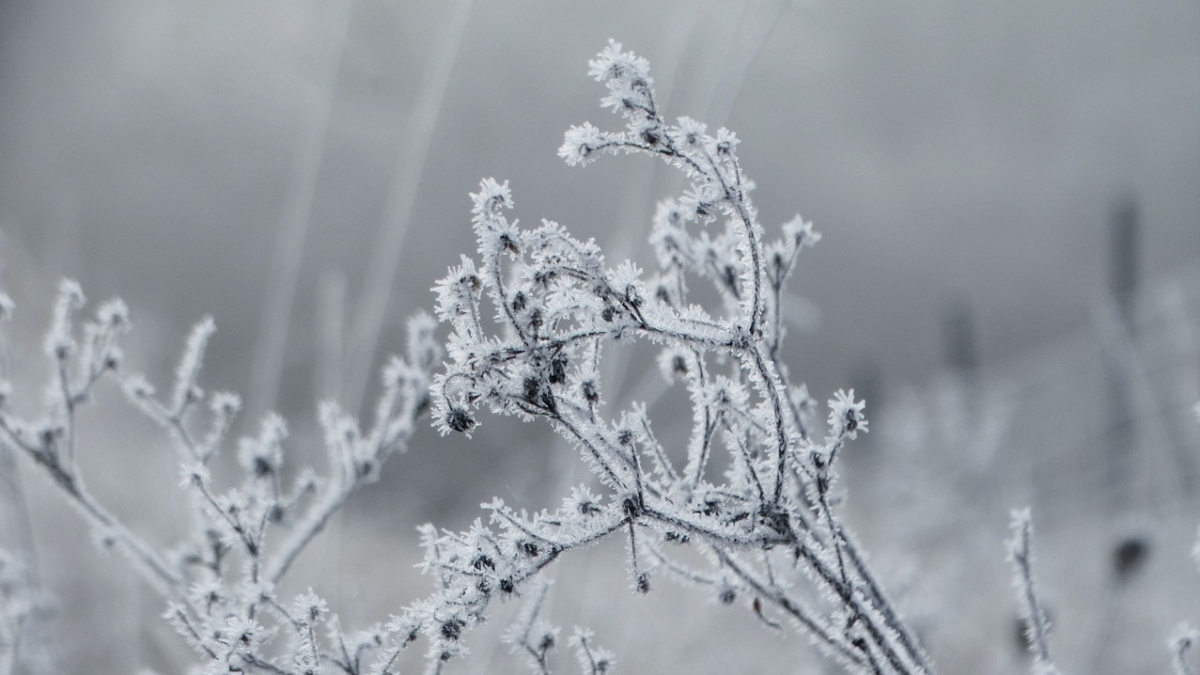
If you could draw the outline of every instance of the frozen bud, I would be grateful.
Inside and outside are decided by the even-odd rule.
[[[557,629],[546,629],[541,631],[541,635],[537,642],[537,649],[542,652],[547,652],[555,646]]]
[[[465,622],[457,618],[450,618],[443,622],[440,627],[439,631],[442,638],[449,641],[457,641],[461,636],[463,631],[466,626]]]
[[[560,384],[566,380],[566,369],[568,364],[567,359],[564,355],[558,355],[551,359],[548,377],[548,381],[552,384]]]
[[[202,487],[209,481],[210,475],[208,469],[202,464],[198,462],[193,462],[183,466],[182,473],[181,487]]]
[[[209,340],[216,330],[215,324],[211,317],[206,317],[194,326],[187,339],[183,355],[176,369],[176,384],[172,397],[172,409],[177,413],[182,411],[186,406],[203,398],[203,390],[197,386],[196,381],[202,365],[203,356]]]
[[[639,571],[635,576],[634,583],[635,581],[635,590],[640,594],[646,594],[651,590],[649,574],[644,571]]]
[[[231,417],[241,410],[241,399],[237,394],[226,392],[217,392],[212,396],[210,407],[213,413],[225,417]]]
[[[856,438],[859,431],[864,433],[868,432],[868,422],[863,414],[865,407],[865,401],[854,401],[854,389],[847,392],[840,390],[836,392],[834,398],[828,401],[830,411],[828,422],[832,432],[838,436],[844,436],[852,439]]]
[[[687,220],[695,220],[702,223],[710,222],[717,215],[716,204],[719,198],[708,185],[689,187],[679,199],[679,206]],[[717,257],[715,249],[708,252],[708,257]]]
[[[74,349],[75,343],[66,333],[54,333],[49,336],[46,342],[45,349],[47,354],[58,361],[64,361],[70,356]]]
[[[474,204],[474,213],[477,220],[496,216],[502,208],[513,208],[512,194],[507,181],[501,184],[492,178],[484,178],[480,184],[480,192],[470,194]]]
[[[649,79],[649,63],[645,58],[636,56],[633,52],[626,52],[622,50],[622,44],[610,39],[608,45],[599,53],[595,59],[589,60],[589,75],[597,81],[602,82],[609,80],[622,80],[639,81],[646,83]]]
[[[124,360],[124,353],[119,347],[113,346],[107,350],[102,363],[104,369],[114,371],[119,369]]]
[[[77,309],[83,306],[86,301],[85,297],[78,282],[70,279],[62,279],[59,285],[59,300],[66,303],[72,309]]]
[[[407,324],[408,340],[407,344],[409,361],[414,367],[424,370],[431,368],[440,356],[440,348],[436,341],[436,320],[424,311],[415,314],[409,319]]]
[[[148,399],[154,395],[155,391],[153,387],[143,376],[138,375],[128,378],[124,383],[124,390],[129,397],[135,400],[144,400]]]
[[[294,602],[295,612],[298,616],[300,621],[310,626],[316,624],[328,611],[328,606],[326,602],[315,594],[310,587],[307,592],[297,597]]]
[[[71,280],[64,279],[59,285],[59,293],[54,306],[51,327],[47,334],[44,349],[47,354],[58,361],[65,361],[73,352],[76,344],[71,336],[71,328],[70,313],[84,304],[84,297],[78,284]]]
[[[821,234],[813,230],[813,223],[810,221],[805,221],[798,213],[793,219],[783,225],[783,233],[786,240],[794,244],[798,248],[811,247],[821,240]]]
[[[412,380],[409,365],[402,359],[393,355],[383,370],[382,375],[383,382],[385,389],[396,390],[402,389]]]
[[[682,117],[678,119],[678,125],[673,131],[672,136],[677,144],[685,150],[698,150],[702,148],[704,143],[707,138],[706,133],[706,125],[688,117]]]
[[[570,166],[585,165],[595,159],[594,154],[606,140],[605,136],[594,126],[586,122],[580,126],[573,126],[564,134],[564,141],[557,154]]]
[[[113,549],[116,545],[118,540],[118,535],[112,528],[102,527],[93,530],[93,540],[97,547],[106,552]]]
[[[727,156],[733,156],[739,141],[735,134],[723,127],[717,130],[716,143],[716,148],[718,155]]]
[[[1175,662],[1175,669],[1177,673],[1187,675],[1192,672],[1187,666],[1190,651],[1200,640],[1200,632],[1185,622],[1176,626],[1171,635],[1169,642]]]
[[[658,364],[662,375],[667,382],[675,382],[679,377],[687,375],[689,368],[687,355],[683,348],[676,347],[668,347],[661,351],[658,358]]]
[[[595,404],[599,402],[599,391],[595,380],[588,379],[590,380],[584,380],[581,384],[581,391],[586,401],[591,404]]]
[[[629,446],[634,442],[635,436],[632,430],[627,427],[622,427],[617,430],[617,441],[622,446]]]
[[[101,325],[114,329],[121,330],[128,328],[129,324],[128,308],[122,300],[118,299],[114,299],[103,304],[97,311],[97,319]]]
[[[254,620],[236,616],[227,619],[229,643],[233,648],[241,652],[251,652],[258,648],[266,636],[264,628]]]
[[[474,427],[476,423],[472,415],[467,409],[457,406],[451,406],[446,412],[445,423],[448,428],[456,432],[467,433]]]
[[[717,597],[720,603],[724,605],[731,605],[736,601],[737,595],[736,588],[726,580],[722,578],[717,585]]]

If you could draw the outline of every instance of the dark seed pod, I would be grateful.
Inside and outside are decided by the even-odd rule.
[[[638,517],[642,511],[642,507],[638,500],[631,496],[630,497],[626,497],[622,503],[622,508],[626,518],[632,520]]]
[[[460,637],[465,626],[464,622],[458,619],[451,619],[446,621],[441,625],[440,632],[442,637],[448,640],[456,640]]]
[[[446,414],[446,423],[449,428],[457,432],[465,433],[469,431],[474,427],[476,423],[469,411],[463,408],[455,406],[450,408]]]
[[[531,376],[524,378],[522,385],[522,390],[524,398],[531,403],[537,404],[541,388],[539,380]]]
[[[256,477],[261,478],[267,477],[273,473],[274,469],[271,463],[267,461],[267,459],[261,456],[255,456],[253,463],[253,472]]]
[[[641,594],[647,594],[650,590],[649,574],[643,571],[637,574],[635,580],[636,591]]]
[[[566,358],[560,355],[553,358],[550,364],[549,382],[552,384],[559,384],[565,381],[566,377],[566,368],[567,362]]]
[[[595,381],[591,380],[587,380],[582,383],[581,387],[584,398],[589,403],[594,404],[599,402],[599,393]]]

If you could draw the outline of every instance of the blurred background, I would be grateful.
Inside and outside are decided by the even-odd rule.
[[[40,386],[40,338],[58,277],[76,278],[93,301],[119,295],[131,305],[130,364],[164,387],[190,324],[211,313],[218,326],[203,379],[209,387],[242,391],[251,414],[281,410],[304,447],[317,399],[331,397],[368,411],[383,357],[403,348],[404,317],[431,304],[432,283],[473,248],[467,195],[486,175],[510,181],[522,221],[550,218],[602,244],[611,264],[628,257],[650,265],[645,240],[654,203],[683,189],[679,177],[646,157],[612,157],[572,170],[554,154],[568,125],[588,120],[605,129],[621,123],[596,105],[603,88],[586,77],[586,62],[612,37],[650,60],[664,111],[736,130],[763,224],[770,230],[799,212],[825,235],[792,279],[786,360],[819,400],[851,385],[867,397],[872,434],[846,466],[850,514],[887,569],[911,568],[912,613],[926,606],[931,649],[948,671],[1009,672],[1019,661],[1001,544],[1009,507],[1034,504],[1065,667],[1078,672],[1163,672],[1165,630],[1200,606],[1195,569],[1185,560],[1200,512],[1200,427],[1191,409],[1200,399],[1200,4],[1194,0],[1105,0],[630,2],[608,3],[170,0],[8,0],[0,4],[0,283],[20,306],[6,357],[15,379]],[[410,455],[392,460],[382,484],[359,496],[307,565],[316,580],[351,567],[365,583],[318,591],[344,597],[348,615],[376,621],[421,593],[413,523],[464,527],[493,493],[545,507],[586,474],[547,430],[490,420],[471,443],[423,432]],[[178,639],[155,628],[158,600],[112,562],[97,581],[85,531],[32,473],[24,480],[45,579],[62,606],[64,672],[78,672],[85,656],[113,671],[178,663]],[[170,542],[170,513],[143,513],[129,500],[131,477],[169,502],[176,476],[149,425],[95,417],[95,490]],[[671,671],[605,603],[599,569],[621,583],[620,550],[596,549],[597,562],[566,569],[588,591],[554,605],[563,624],[590,622],[631,673]],[[790,672],[807,650],[801,638],[779,639],[743,615],[702,619],[691,639],[728,620],[755,648],[717,653],[684,642],[668,644],[739,672]],[[608,382],[610,401],[654,392],[640,368],[623,367]],[[636,612],[671,612],[695,599],[664,584]],[[2,547],[18,539],[17,510],[0,503]],[[105,605],[110,597],[135,597],[120,613]]]

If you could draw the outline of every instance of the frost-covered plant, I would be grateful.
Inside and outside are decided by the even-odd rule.
[[[492,525],[432,540],[426,565],[441,577],[446,591],[423,618],[442,627],[431,632],[446,657],[456,653],[462,629],[480,622],[491,599],[514,592],[561,555],[610,535],[627,538],[632,589],[648,592],[654,564],[729,602],[744,595],[764,621],[777,626],[770,614],[787,616],[825,652],[854,672],[897,673],[933,672],[930,660],[881,587],[834,508],[835,461],[847,442],[868,429],[862,402],[841,390],[830,400],[825,437],[814,432],[813,402],[781,361],[781,296],[802,250],[820,239],[809,223],[796,216],[769,242],[749,197],[752,186],[739,163],[736,136],[723,127],[711,135],[704,124],[687,118],[668,124],[658,107],[647,62],[612,42],[590,63],[592,76],[609,89],[601,104],[625,117],[626,130],[608,133],[588,124],[570,128],[559,153],[570,165],[585,165],[603,153],[640,152],[660,157],[685,174],[690,184],[680,197],[660,204],[651,234],[659,266],[647,275],[630,262],[608,267],[596,243],[577,240],[555,222],[524,230],[504,214],[514,205],[508,184],[486,178],[472,200],[480,260],[465,257],[437,286],[437,316],[451,325],[446,371],[436,376],[432,391],[435,421],[442,433],[476,431],[480,407],[526,420],[543,419],[578,449],[602,486],[600,495],[581,485],[555,512],[519,513],[497,500],[488,505]],[[613,412],[605,404],[599,366],[604,349],[639,341],[660,345],[663,375],[687,389],[693,407],[692,430],[684,452],[660,442],[644,404]],[[722,300],[718,309],[694,304],[687,293],[693,277],[713,283]],[[707,569],[694,569],[678,559],[676,545],[686,545],[708,557]],[[714,455],[722,450],[730,456],[723,474],[714,469]],[[806,577],[813,592],[793,587]]]
[[[165,617],[200,656],[204,672],[319,673],[334,668],[357,674],[362,653],[383,641],[378,627],[347,638],[323,601],[310,591],[289,602],[277,597],[275,590],[298,556],[356,489],[376,478],[385,459],[407,445],[418,413],[427,405],[429,373],[438,356],[431,317],[419,314],[410,321],[408,359],[394,358],[386,368],[373,426],[366,430],[333,403],[324,403],[319,414],[329,461],[328,476],[305,470],[290,480],[285,479],[282,447],[288,431],[280,416],[266,415],[257,436],[239,439],[235,448],[241,469],[239,483],[224,487],[210,475],[210,466],[228,445],[226,437],[241,404],[235,394],[206,392],[197,384],[204,351],[215,327],[207,318],[191,331],[169,397],[159,397],[143,376],[121,377],[122,356],[117,339],[129,327],[128,310],[119,299],[99,306],[94,319],[75,330],[75,315],[85,300],[76,282],[62,282],[44,349],[52,367],[40,417],[24,420],[13,411],[7,395],[0,402],[0,440],[35,461],[92,524],[102,545],[119,550],[168,601]],[[168,432],[181,458],[183,487],[190,495],[191,529],[173,549],[159,550],[119,520],[88,491],[76,457],[85,447],[77,437],[77,410],[92,399],[96,384],[111,374],[121,378],[130,401]],[[328,622],[332,638],[321,640]],[[12,307],[5,296],[0,306]]]
[[[1185,623],[1178,626],[1171,637],[1168,644],[1171,651],[1172,663],[1175,675],[1195,675],[1195,671],[1188,662],[1192,648],[1200,641],[1200,632]]]
[[[552,672],[551,657],[558,645],[560,629],[539,616],[552,583],[543,579],[534,582],[531,591],[523,604],[516,621],[510,626],[503,639],[511,646],[514,652],[523,656],[532,671],[539,675],[548,675]],[[611,652],[596,645],[592,631],[576,626],[568,643],[574,649],[579,670],[584,675],[604,675],[614,669],[615,657]]]
[[[1025,629],[1026,641],[1034,658],[1032,669],[1033,675],[1061,675],[1051,656],[1049,643],[1050,625],[1041,600],[1033,568],[1033,526],[1030,508],[1013,511],[1011,524],[1012,536],[1008,543],[1008,557],[1015,569],[1014,586],[1017,591],[1018,610]]]
[[[169,396],[159,397],[145,378],[124,376],[118,338],[129,326],[128,311],[118,299],[104,305],[78,330],[74,318],[85,302],[77,283],[62,282],[45,348],[51,371],[40,415],[26,420],[9,405],[10,387],[0,381],[0,442],[31,458],[95,527],[102,544],[120,550],[168,602],[165,617],[192,647],[205,673],[396,674],[401,653],[425,635],[430,673],[466,652],[465,633],[485,620],[493,602],[523,595],[526,604],[506,639],[537,673],[547,673],[560,630],[538,617],[548,589],[547,570],[558,558],[610,536],[627,542],[631,590],[647,594],[656,570],[683,580],[726,605],[743,600],[757,619],[777,630],[785,618],[848,672],[933,674],[932,662],[872,571],[837,511],[835,463],[849,441],[868,429],[864,402],[841,390],[829,400],[824,432],[818,430],[817,405],[781,360],[783,293],[802,251],[821,238],[799,215],[769,238],[752,204],[734,133],[684,118],[668,124],[657,105],[647,62],[612,42],[590,63],[592,76],[609,89],[601,104],[624,116],[626,129],[611,133],[587,124],[569,129],[559,153],[570,165],[585,165],[604,153],[643,153],[660,157],[688,177],[688,188],[677,198],[660,203],[650,232],[657,266],[649,275],[628,261],[610,268],[595,242],[578,240],[553,221],[525,230],[505,215],[514,206],[508,184],[486,178],[472,198],[479,259],[465,256],[437,286],[437,317],[450,325],[444,369],[432,375],[439,353],[432,319],[421,314],[411,321],[407,359],[388,364],[373,425],[366,429],[332,402],[318,412],[329,460],[328,475],[284,472],[285,421],[267,414],[257,435],[237,441],[238,479],[232,486],[214,477],[210,467],[223,452],[240,404],[237,395],[205,392],[198,384],[203,355],[215,326],[206,318],[189,336]],[[356,489],[378,477],[383,461],[409,443],[416,417],[428,407],[441,433],[478,431],[480,410],[547,422],[579,451],[597,481],[573,487],[558,509],[533,513],[514,510],[498,499],[485,506],[491,517],[460,533],[422,527],[423,569],[437,584],[433,593],[377,626],[349,636],[325,601],[311,590],[286,601],[275,591],[301,552]],[[167,432],[180,456],[183,489],[189,493],[192,529],[169,551],[154,547],[100,504],[87,489],[78,465],[77,411],[109,375],[121,379],[130,401]],[[638,342],[656,345],[663,377],[685,389],[693,410],[688,440],[673,445],[651,419],[647,404],[606,402],[600,367],[604,351]],[[1029,513],[1016,517],[1011,551],[1038,672],[1052,673],[1044,617],[1032,578]],[[615,660],[578,628],[569,641],[586,675],[611,672]],[[712,284],[720,300],[713,308],[692,301],[688,287],[698,279]],[[1171,644],[1181,673],[1195,634],[1182,631]],[[0,625],[0,656],[11,634]],[[0,316],[13,304],[0,294]]]
[[[53,604],[32,579],[28,566],[18,557],[0,548],[0,675],[8,675],[19,672],[33,673],[52,672],[51,659],[43,639],[47,630],[46,626],[53,612]]]

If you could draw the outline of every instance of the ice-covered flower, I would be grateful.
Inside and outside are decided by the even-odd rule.
[[[422,310],[410,317],[407,323],[407,349],[409,362],[413,368],[424,370],[431,368],[440,356],[441,349],[436,340],[436,322],[430,315]]]
[[[502,184],[491,178],[485,178],[481,180],[479,192],[470,195],[474,205],[473,212],[473,220],[476,222],[497,216],[502,208],[513,208],[512,194],[507,180]]]
[[[717,206],[722,198],[717,188],[710,184],[692,184],[681,196],[678,202],[680,210],[688,220],[696,220],[702,223],[707,223],[718,215]]]
[[[731,157],[736,154],[736,148],[740,141],[734,133],[726,128],[723,127],[718,129],[715,141],[715,146],[717,155]]]
[[[53,310],[51,327],[46,336],[44,344],[45,353],[59,361],[65,361],[74,351],[76,344],[71,334],[72,330],[70,316],[72,312],[82,307],[85,302],[85,298],[78,283],[69,279],[63,279],[59,285],[59,292]]]
[[[633,52],[626,52],[622,50],[622,44],[610,38],[607,46],[601,51],[595,59],[589,60],[589,75],[597,81],[602,82],[616,80],[630,80],[638,78],[649,81],[649,62],[645,58],[636,56]]]
[[[864,433],[868,432],[868,421],[863,414],[865,407],[865,401],[854,401],[854,389],[848,391],[838,390],[828,404],[830,410],[828,421],[831,430],[835,436],[855,439],[860,431]]]
[[[97,318],[100,324],[109,328],[122,330],[128,328],[129,322],[129,311],[125,302],[119,299],[115,299],[106,302],[97,309]]]
[[[564,502],[564,506],[569,512],[573,512],[583,516],[593,516],[601,512],[601,500],[586,486],[576,486],[571,488],[570,495]]]
[[[598,128],[586,122],[581,125],[570,127],[564,135],[564,141],[558,151],[558,155],[570,166],[584,166],[595,159],[594,154],[608,139]]]
[[[475,265],[474,260],[463,254],[460,265],[451,267],[446,277],[442,278],[434,288],[436,295],[436,313],[439,319],[444,321],[452,320],[461,315],[468,314],[483,286],[482,279]]]
[[[450,400],[443,395],[436,398],[433,413],[433,422],[440,435],[445,436],[451,432],[464,433],[469,437],[473,429],[478,425],[472,410],[464,404]]]
[[[686,350],[680,346],[670,346],[663,349],[658,355],[657,362],[662,376],[668,383],[672,383],[687,375],[691,367],[689,364],[690,356]]]
[[[677,126],[671,130],[671,137],[678,146],[686,152],[692,152],[702,150],[710,139],[706,134],[707,125],[688,117],[680,117],[677,121]]]
[[[226,637],[228,644],[238,652],[247,653],[254,652],[262,643],[269,633],[264,627],[254,620],[242,617],[235,616],[230,618],[226,621],[228,630]]]
[[[306,593],[301,594],[295,598],[293,603],[295,612],[299,621],[308,625],[315,625],[328,611],[328,606],[326,601],[317,596],[310,587]]]
[[[798,213],[794,218],[783,225],[782,229],[785,240],[793,243],[795,247],[801,249],[805,247],[811,247],[820,241],[822,234],[813,230],[813,222],[804,220]]]

